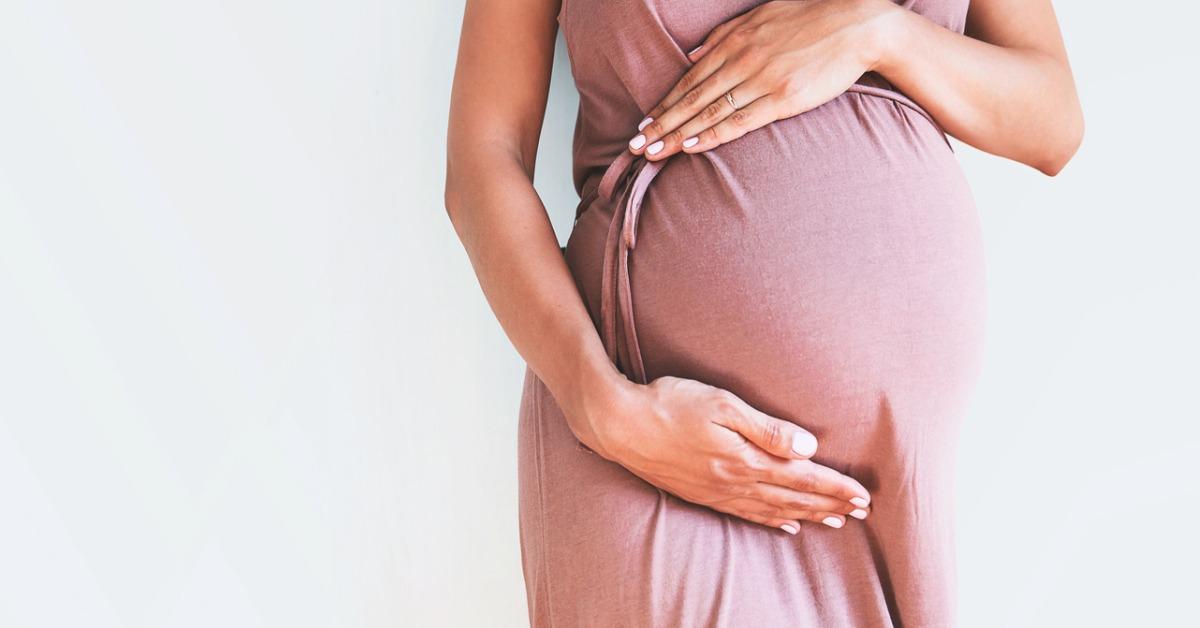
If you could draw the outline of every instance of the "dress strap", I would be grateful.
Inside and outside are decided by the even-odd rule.
[[[667,161],[650,161],[625,149],[609,166],[601,181],[599,192],[606,200],[616,201],[605,244],[601,291],[601,337],[609,357],[625,374],[638,383],[648,383],[636,332],[631,289],[630,254],[636,245],[637,230],[643,198],[650,183]],[[621,181],[626,181],[618,198],[614,196]]]

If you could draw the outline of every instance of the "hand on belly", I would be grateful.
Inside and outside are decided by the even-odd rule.
[[[800,521],[814,521],[839,529],[845,523],[845,515],[865,518],[869,509],[869,493],[858,481],[809,459],[818,447],[812,434],[790,422],[761,413],[731,392],[688,379],[664,375],[646,385],[634,385],[634,392],[621,402],[615,414],[597,423],[604,456],[615,461],[646,481],[686,501],[795,534]]]
[[[688,57],[694,64],[638,126],[637,133],[629,143],[630,150],[652,160],[663,160],[677,152],[700,153],[729,142],[769,123],[804,113],[840,95],[871,69],[878,53],[874,52],[885,14],[902,10],[890,3],[853,0],[832,0],[824,2],[767,2],[716,27]]]

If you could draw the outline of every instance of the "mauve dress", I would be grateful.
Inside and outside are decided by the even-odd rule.
[[[626,150],[638,123],[690,66],[685,55],[715,26],[760,4],[761,0],[564,0],[559,17],[580,99],[574,143],[574,181],[581,198],[564,256],[611,357],[629,378],[643,383],[664,375],[692,378],[732,391],[764,412],[796,422],[815,434],[820,444],[814,460],[859,480],[872,494],[872,512],[864,522],[849,517],[841,530],[803,521],[796,536],[683,501],[585,448],[571,432],[553,396],[532,371],[526,370],[519,416],[519,530],[530,620],[533,626],[949,626],[955,624],[954,464],[959,425],[981,365],[985,308],[983,249],[977,210],[951,146],[933,118],[877,75],[867,74],[854,87],[818,108],[768,125],[707,152],[650,163]],[[911,0],[903,5],[952,30],[962,32],[969,0]]]

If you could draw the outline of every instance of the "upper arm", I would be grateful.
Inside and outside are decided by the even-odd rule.
[[[472,146],[490,145],[513,151],[531,177],[546,106],[558,26],[556,19],[561,0],[467,0],[459,44],[451,97],[447,152],[451,160],[461,151],[469,151]]]
[[[1006,48],[1032,50],[1048,55],[1066,66],[1067,55],[1056,16],[1050,0],[971,0],[967,15],[965,35]]]

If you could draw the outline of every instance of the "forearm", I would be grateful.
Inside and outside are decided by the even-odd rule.
[[[878,59],[873,69],[928,110],[949,134],[984,151],[1019,161],[1050,175],[1057,173],[1076,151],[1083,134],[1083,119],[1069,66],[1060,46],[1050,51],[1022,45],[1001,46],[951,31],[916,13],[893,6],[885,14],[878,32]]]
[[[562,407],[572,429],[584,444],[601,451],[592,422],[604,414],[603,410],[629,383],[610,362],[565,262],[545,209],[518,157],[498,146],[461,149],[448,160],[446,209],[465,248],[487,300],[510,341]]]

